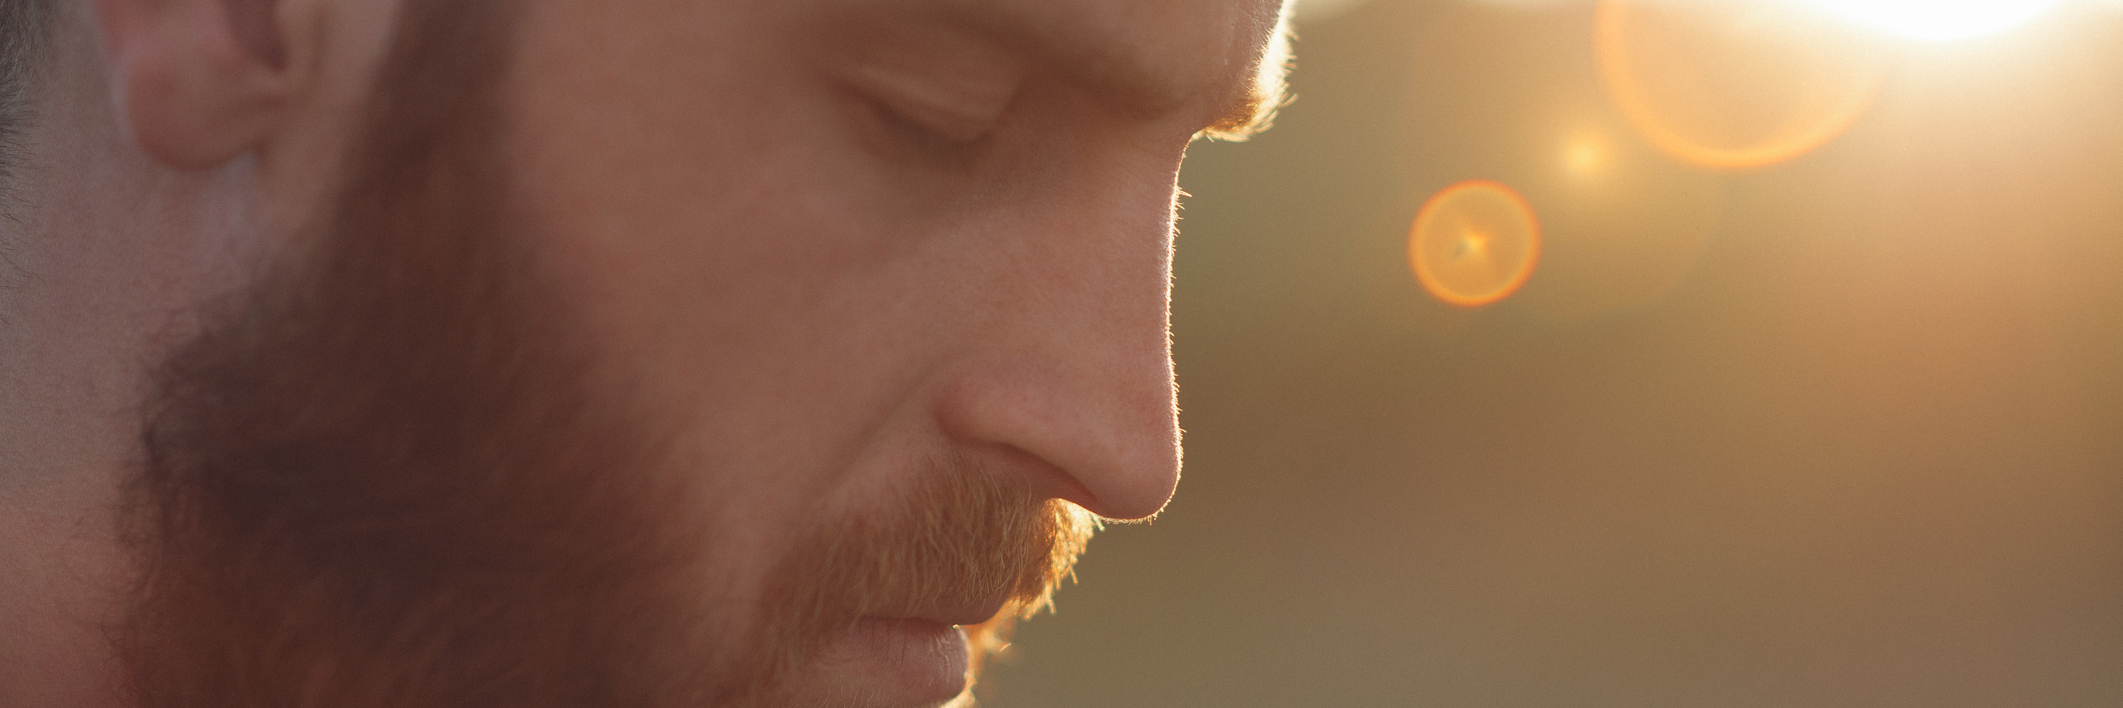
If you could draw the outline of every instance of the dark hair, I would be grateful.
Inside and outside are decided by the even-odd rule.
[[[0,196],[5,194],[6,179],[19,158],[19,134],[29,117],[29,84],[49,29],[52,0],[0,0]]]

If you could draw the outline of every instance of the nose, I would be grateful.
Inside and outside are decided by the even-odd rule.
[[[992,313],[939,413],[945,432],[960,445],[1001,457],[1041,494],[1073,502],[1112,521],[1142,519],[1158,513],[1172,496],[1180,474],[1181,450],[1168,328],[1172,209],[1177,186],[1167,178],[1164,190],[1140,188],[1131,193],[1106,188],[1093,199],[1045,201],[1069,207],[1021,213],[1033,222],[986,232],[1008,234],[985,269],[1000,276],[984,282],[965,311]]]
[[[943,415],[946,432],[962,443],[995,457],[1044,497],[1068,500],[1112,521],[1147,518],[1160,511],[1172,495],[1178,481],[1181,457],[1169,362],[1160,349],[1157,361],[1118,362],[1119,356],[1091,357],[1079,344],[1063,358],[1020,352],[1010,365],[967,377]]]

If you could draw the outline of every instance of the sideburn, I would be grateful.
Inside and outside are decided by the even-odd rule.
[[[491,0],[407,2],[338,203],[303,256],[270,274],[165,362],[145,435],[146,460],[131,488],[124,520],[142,570],[137,605],[118,638],[134,701],[144,708],[260,706],[643,706],[709,691],[682,668],[676,619],[694,616],[679,569],[697,553],[667,490],[650,488],[657,447],[597,374],[568,302],[542,280],[530,239],[511,236],[501,99],[516,3]]]

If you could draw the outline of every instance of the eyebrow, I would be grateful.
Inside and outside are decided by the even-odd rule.
[[[1061,74],[1093,89],[1127,113],[1153,117],[1195,107],[1203,125],[1196,136],[1222,140],[1243,140],[1266,129],[1287,97],[1285,78],[1291,53],[1286,13],[1279,13],[1276,0],[1242,0],[1243,4],[1214,0],[1210,8],[1195,8],[1191,12],[1225,11],[1230,17],[1202,16],[1201,21],[1230,27],[1222,38],[1222,56],[1207,57],[1190,47],[1175,51],[1148,36],[1123,37],[1130,28],[1100,23],[1097,16],[1047,0],[899,0],[888,2],[903,19],[926,18],[989,38],[1040,65],[1059,67]]]
[[[1293,56],[1291,45],[1294,36],[1289,28],[1288,16],[1286,12],[1277,22],[1258,62],[1258,68],[1237,99],[1231,102],[1217,120],[1199,133],[1201,137],[1229,141],[1244,141],[1270,128],[1277,112],[1289,102],[1287,78]]]

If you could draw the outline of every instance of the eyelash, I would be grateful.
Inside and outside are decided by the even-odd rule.
[[[882,141],[882,149],[895,159],[917,159],[924,161],[956,163],[969,159],[985,138],[985,134],[971,139],[960,139],[908,115],[884,99],[864,95],[858,97],[858,111],[864,114],[859,118],[870,126],[866,129],[874,134],[872,139]]]
[[[862,87],[850,86],[844,94],[853,128],[861,143],[891,171],[914,170],[904,176],[924,175],[939,177],[947,175],[970,176],[990,145],[995,125],[988,125],[977,135],[955,133],[909,114],[900,104]]]
[[[945,142],[966,145],[980,142],[992,132],[1000,117],[999,113],[991,117],[972,116],[964,112],[954,112],[945,108],[924,107],[914,98],[883,96],[875,100],[880,109],[905,122],[920,129]]]
[[[944,77],[918,75],[872,66],[853,71],[845,77],[849,84],[880,112],[905,128],[925,133],[935,140],[947,144],[970,145],[980,143],[993,131],[1005,112],[1017,87],[1013,84],[972,82],[951,86]]]

